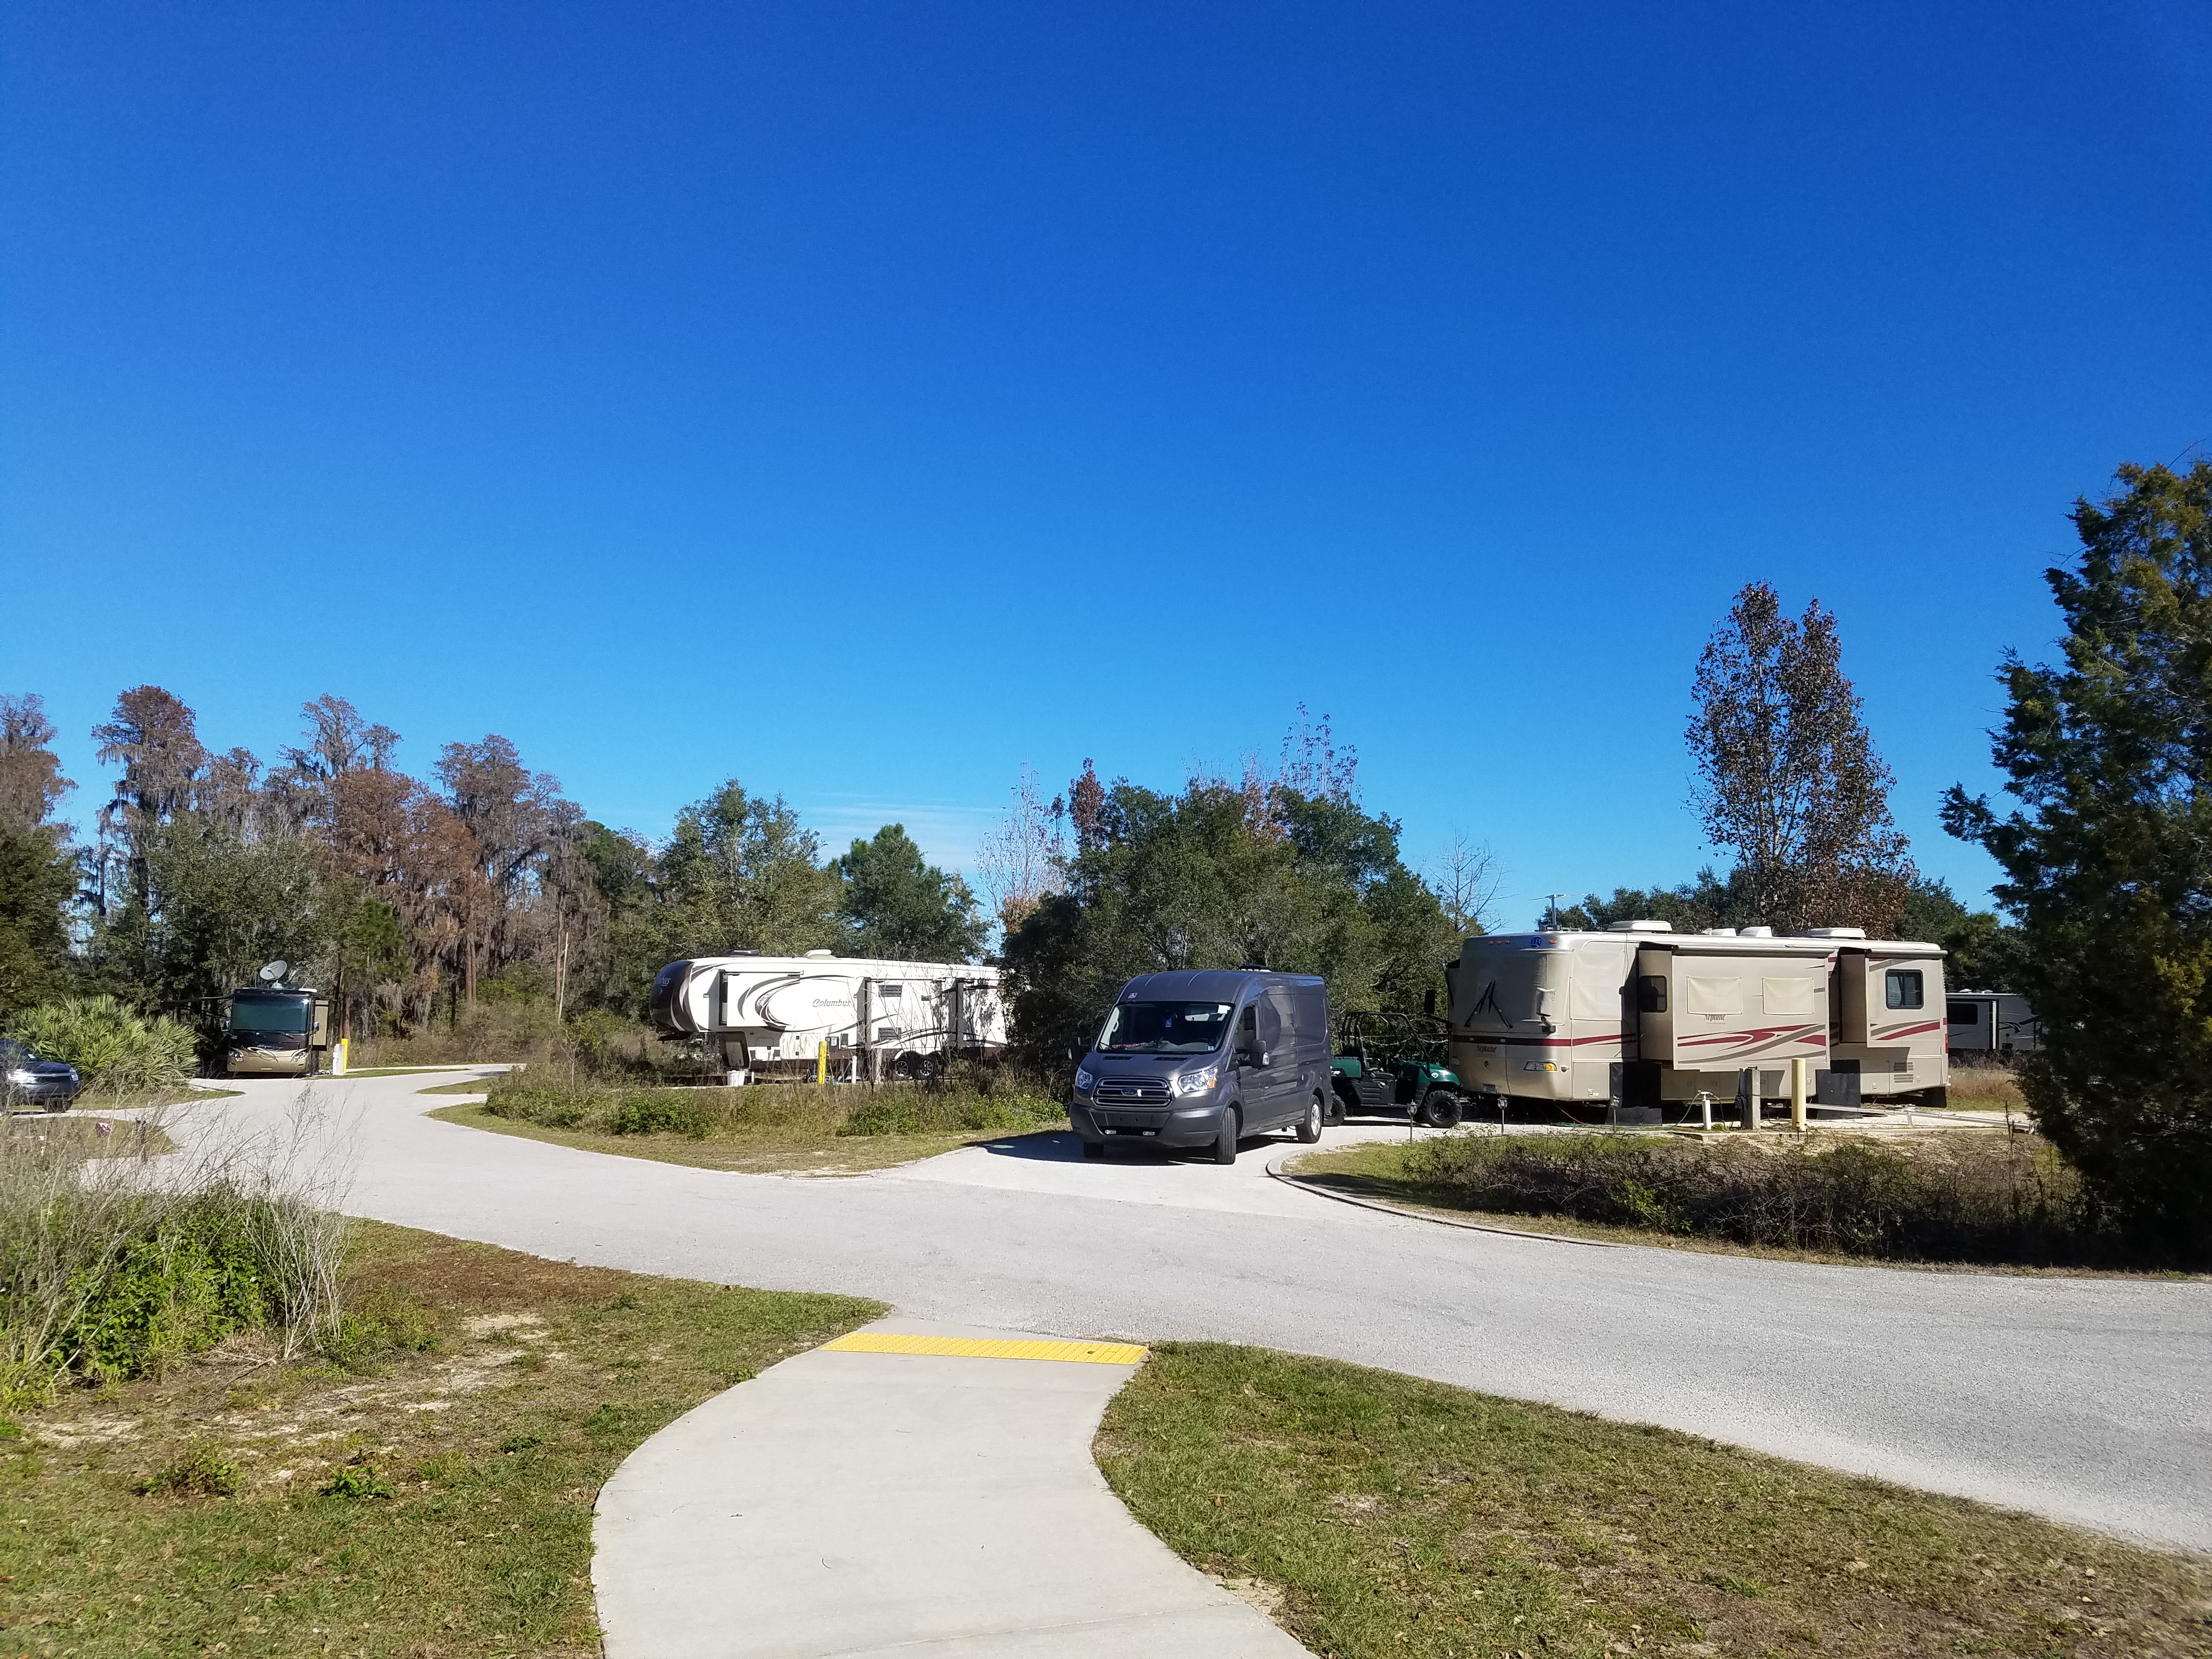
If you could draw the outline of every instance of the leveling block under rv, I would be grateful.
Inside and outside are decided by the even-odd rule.
[[[765,1067],[773,1074],[810,1076],[821,1060],[830,1080],[848,1081],[927,1074],[949,1057],[995,1054],[1006,1040],[999,969],[967,965],[839,957],[824,950],[797,957],[738,955],[672,962],[657,975],[651,999],[652,1022],[665,1036],[703,1038],[732,1082],[749,1082]]]
[[[1449,969],[1452,1060],[1466,1087],[1478,1094],[1562,1104],[1617,1103],[1626,1121],[1655,1121],[1660,1106],[1735,1096],[1740,1072],[1751,1069],[1759,1098],[1786,1096],[1791,1061],[1808,1061],[1815,1103],[1832,1105],[1942,1103],[1948,1085],[1942,950],[1925,942],[1868,940],[1860,929],[1832,928],[1781,937],[1760,927],[1676,935],[1666,922],[1632,921],[1597,933],[1553,932],[1474,938]]]

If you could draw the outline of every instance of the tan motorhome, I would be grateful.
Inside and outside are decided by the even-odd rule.
[[[1486,936],[1468,940],[1449,974],[1453,1063],[1468,1088],[1479,1094],[1571,1106],[1620,1107],[1633,1119],[1708,1092],[1723,1100],[1735,1095],[1739,1073],[1751,1069],[1761,1099],[1787,1095],[1791,1060],[1808,1060],[1814,1099],[1837,1106],[1938,1096],[1948,1084],[1941,948],[1920,942],[1867,941],[1857,930],[1828,929],[1784,937],[1758,928],[1676,935],[1667,923],[1636,921],[1595,933],[1559,932]]]

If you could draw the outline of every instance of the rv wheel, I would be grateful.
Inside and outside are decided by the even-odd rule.
[[[1433,1128],[1448,1129],[1457,1127],[1462,1119],[1462,1103],[1459,1097],[1448,1090],[1440,1087],[1430,1090],[1423,1097],[1419,1109],[1418,1121]]]

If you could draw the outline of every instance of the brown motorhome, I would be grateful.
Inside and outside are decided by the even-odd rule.
[[[1620,1104],[1633,1111],[1736,1093],[1739,1073],[1750,1069],[1762,1099],[1787,1095],[1791,1060],[1808,1060],[1815,1101],[1838,1105],[1939,1100],[1948,1085],[1942,949],[1924,942],[1869,940],[1856,929],[1826,929],[1784,937],[1757,928],[1675,935],[1666,922],[1634,921],[1595,933],[1554,932],[1480,937],[1468,941],[1450,972],[1453,1059],[1462,1080],[1478,1094],[1560,1103]]]

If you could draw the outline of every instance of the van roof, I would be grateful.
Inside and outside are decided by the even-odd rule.
[[[1246,988],[1256,984],[1290,984],[1320,987],[1325,983],[1319,976],[1291,975],[1262,970],[1172,970],[1138,975],[1126,983],[1116,997],[1116,1002],[1158,999],[1183,999],[1233,1003]]]

